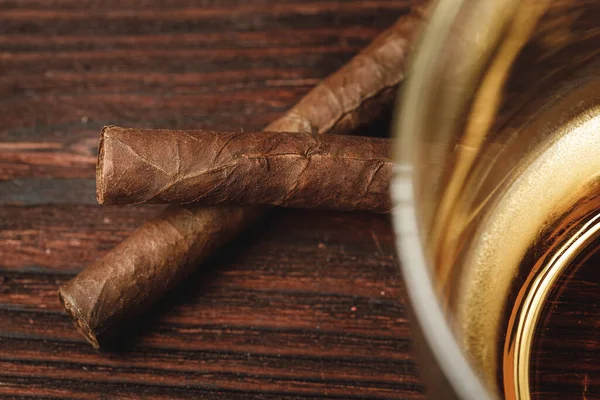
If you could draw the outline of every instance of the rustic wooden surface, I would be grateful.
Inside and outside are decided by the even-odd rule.
[[[98,132],[103,125],[176,128],[260,129],[294,103],[323,77],[335,70],[407,9],[410,1],[244,0],[134,0],[97,2],[78,0],[0,0],[0,367],[0,397],[97,398],[264,398],[421,399],[422,384],[409,351],[410,339],[390,224],[386,216],[279,210],[200,267],[199,272],[131,328],[118,350],[102,353],[94,351],[73,329],[56,296],[57,287],[121,241],[137,226],[158,211],[159,207],[97,207],[94,196],[94,165]]]

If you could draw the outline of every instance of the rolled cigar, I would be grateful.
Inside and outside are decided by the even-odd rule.
[[[251,217],[259,215],[253,208],[223,207],[204,208],[201,213],[194,207],[168,208],[157,217],[144,224],[129,237],[96,263],[83,271],[59,289],[59,298],[66,310],[74,319],[77,328],[92,345],[96,348],[113,338],[123,323],[129,318],[137,315],[143,311],[196,267],[198,254],[206,254],[232,238],[243,223],[247,224],[252,221]]]
[[[75,320],[75,325],[96,349],[113,340],[116,333],[134,317],[141,313],[194,269],[216,248],[223,245],[268,209],[258,206],[211,208],[199,206],[172,206],[137,230],[127,239],[59,289],[59,296],[68,313]],[[409,46],[422,21],[424,9],[416,8],[413,12],[399,19],[397,23],[377,37],[370,45],[339,70],[323,81],[282,117],[268,126],[266,131],[325,133],[348,133],[378,117],[390,102],[404,76],[404,66]]]
[[[97,199],[100,204],[159,203],[182,204],[193,203],[205,205],[268,205],[288,207],[390,212],[391,204],[388,188],[392,172],[392,162],[388,155],[390,139],[304,133],[256,132],[228,133],[196,130],[186,131],[130,129],[111,126],[102,130],[97,170]]]

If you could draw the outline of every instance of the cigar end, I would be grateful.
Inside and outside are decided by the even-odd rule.
[[[96,197],[98,204],[104,204],[104,188],[103,186],[104,182],[103,178],[104,158],[104,140],[106,131],[112,127],[110,126],[105,126],[102,130],[99,141],[98,146],[98,155],[96,167]]]
[[[72,298],[68,294],[64,292],[62,286],[58,292],[59,299],[61,303],[73,321],[76,328],[96,350],[100,348],[99,342],[96,336],[92,330],[89,325],[81,315],[80,311],[75,305]]]

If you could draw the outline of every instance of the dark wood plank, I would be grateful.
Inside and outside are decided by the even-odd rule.
[[[391,232],[387,219],[381,216],[316,213],[309,219],[304,211],[280,211],[272,213],[262,226],[251,230],[206,263],[196,276],[157,307],[147,318],[142,329],[129,338],[123,350],[113,354],[99,354],[93,351],[73,329],[56,298],[56,288],[80,269],[81,257],[70,257],[63,240],[74,240],[73,248],[83,254],[101,254],[103,250],[94,239],[105,238],[105,250],[122,239],[138,219],[142,220],[153,211],[151,207],[141,208],[132,214],[116,207],[109,216],[101,208],[48,206],[39,208],[3,207],[3,233],[12,238],[0,241],[23,250],[3,264],[0,314],[3,324],[0,334],[0,363],[4,363],[0,378],[32,376],[55,380],[66,371],[70,378],[104,382],[99,373],[85,372],[82,368],[111,371],[117,380],[126,378],[142,386],[155,374],[161,376],[165,385],[175,387],[183,374],[199,388],[213,384],[223,389],[282,393],[289,389],[293,393],[352,395],[398,398],[418,396],[420,383],[409,353],[409,331],[403,307],[398,298],[400,291]],[[31,235],[32,227],[38,224],[60,230],[60,234],[48,232],[59,241],[35,246],[41,235]],[[212,371],[208,358],[212,358],[220,373]],[[37,265],[27,265],[36,259],[30,255],[37,253]],[[250,377],[258,382],[254,386],[246,381]],[[284,237],[281,232],[295,228]],[[357,233],[348,238],[348,229]],[[169,363],[160,357],[173,357]],[[258,365],[262,375],[255,377]],[[142,373],[136,368],[151,369]],[[171,371],[170,379],[163,370]],[[268,367],[271,360],[278,365]]]
[[[389,220],[384,216],[278,210],[200,266],[197,273],[131,327],[115,350],[96,353],[73,328],[56,297],[57,287],[109,250],[162,207],[99,207],[94,204],[94,168],[98,133],[103,125],[238,130],[262,129],[324,77],[335,70],[412,5],[410,0],[347,0],[274,1],[206,0],[200,4],[184,0],[110,0],[101,2],[73,0],[0,0],[0,289],[0,398],[148,398],[307,399],[311,398],[368,399],[422,399],[422,384],[410,353],[411,344]],[[371,129],[378,135],[388,128],[381,123]]]

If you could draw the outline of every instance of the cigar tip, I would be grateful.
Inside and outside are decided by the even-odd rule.
[[[105,126],[102,130],[99,141],[98,146],[98,155],[96,167],[96,198],[99,205],[104,203],[103,173],[104,163],[104,140],[106,131],[112,127],[110,126]]]
[[[107,125],[102,128],[101,136],[102,136],[108,131],[114,129],[120,129],[117,126],[113,125]]]
[[[73,321],[77,329],[95,349],[99,349],[100,347],[98,340],[96,336],[86,321],[82,316],[81,313],[73,301],[70,295],[64,291],[64,287],[61,287],[58,292],[59,299],[61,303]]]

